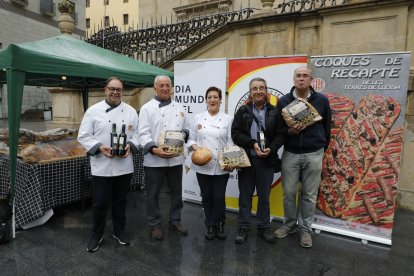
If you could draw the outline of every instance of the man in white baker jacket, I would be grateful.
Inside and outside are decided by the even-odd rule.
[[[93,253],[98,249],[103,239],[104,231],[106,222],[107,210],[109,203],[112,199],[112,210],[113,238],[120,244],[125,246],[130,244],[125,234],[125,230],[126,220],[125,216],[126,204],[126,198],[133,171],[133,161],[131,151],[138,152],[138,118],[136,110],[129,105],[121,101],[124,86],[122,80],[116,77],[111,77],[106,82],[105,89],[106,99],[90,107],[86,112],[80,125],[78,136],[78,141],[85,147],[90,158],[92,181],[92,195],[93,221],[91,234],[87,249],[88,252]],[[127,142],[124,155],[120,156],[111,154],[111,135],[113,124],[116,124],[116,128],[118,135],[121,131],[122,124],[126,125],[125,132],[127,136]]]
[[[182,131],[187,139],[189,133],[184,109],[180,104],[171,100],[171,91],[172,85],[169,76],[160,75],[155,78],[154,84],[155,98],[144,104],[139,113],[139,141],[144,150],[144,161],[145,181],[147,194],[146,201],[146,211],[151,237],[156,240],[163,240],[163,232],[161,226],[161,213],[159,207],[159,196],[162,184],[166,177],[170,193],[171,199],[169,218],[169,229],[183,236],[187,236],[187,230],[181,225],[181,211],[183,206],[182,199],[182,177],[184,157],[181,155],[177,156],[167,151],[167,147],[158,144],[158,140],[161,133],[167,131]]]

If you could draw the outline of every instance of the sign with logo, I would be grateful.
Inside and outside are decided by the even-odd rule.
[[[317,92],[325,93],[329,100],[333,115],[332,134],[330,143],[323,160],[322,178],[317,205],[317,212],[313,223],[314,228],[390,245],[396,203],[398,179],[403,145],[403,126],[406,103],[409,71],[411,57],[410,53],[379,53],[336,56],[315,56],[311,58],[314,79],[312,85]]]
[[[245,103],[249,96],[249,83],[252,78],[262,78],[266,80],[268,88],[268,95],[269,101],[272,105],[276,105],[278,98],[289,92],[293,84],[293,80],[294,70],[301,66],[306,66],[307,62],[307,56],[283,56],[279,57],[262,57],[234,59],[229,59],[228,108],[228,114],[234,116],[239,107]],[[283,218],[283,200],[280,173],[275,174],[270,197],[270,211],[272,217]],[[238,209],[238,199],[239,193],[237,179],[237,172],[233,172],[230,177],[227,188],[226,199],[227,208]],[[253,211],[256,211],[257,201],[257,196],[255,192],[253,199]],[[279,156],[281,157],[282,150],[279,150]]]
[[[227,59],[211,59],[207,60],[174,61],[174,100],[184,106],[187,112],[186,116],[189,128],[195,114],[205,111],[207,107],[205,100],[205,93],[208,88],[212,86],[220,88],[223,92],[226,91],[226,85]],[[183,176],[183,198],[191,201],[201,202],[200,190],[194,171],[190,170],[190,166],[191,160],[190,155],[186,153]],[[223,94],[220,110],[224,112],[226,100]]]

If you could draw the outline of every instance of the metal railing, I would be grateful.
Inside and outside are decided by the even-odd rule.
[[[138,30],[132,30],[122,33],[117,26],[112,26],[101,30],[87,37],[86,41],[90,43],[119,53],[124,54],[144,62],[156,65],[162,64],[190,46],[207,36],[222,26],[229,22],[242,20],[250,17],[253,11],[250,7],[236,11],[232,11],[196,17],[188,20],[171,24],[163,24],[147,28],[142,28]]]
[[[249,18],[254,11],[250,6],[249,1],[249,8],[242,8],[237,11],[230,11],[196,17],[180,22],[167,24],[167,23],[144,28],[142,23],[141,28],[136,30],[132,29],[122,33],[117,26],[112,26],[100,29],[92,34],[88,35],[85,41],[90,43],[131,57],[150,64],[159,65],[171,60],[181,52],[188,48],[217,30],[229,22],[240,21]],[[351,0],[283,0],[275,9],[278,14],[284,14],[296,12],[304,12],[317,10],[322,8],[331,7],[348,4]]]

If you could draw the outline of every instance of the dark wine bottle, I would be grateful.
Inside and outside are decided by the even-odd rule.
[[[114,155],[118,155],[118,136],[116,130],[116,125],[114,122],[112,125],[112,131],[110,135],[111,139],[111,154]]]
[[[118,142],[118,151],[119,155],[123,156],[126,153],[125,148],[127,140],[127,136],[125,132],[125,124],[122,124],[122,130],[120,134],[119,133]]]

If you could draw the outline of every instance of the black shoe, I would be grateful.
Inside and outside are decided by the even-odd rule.
[[[275,243],[276,242],[276,238],[270,229],[271,228],[264,228],[262,229],[258,229],[257,231],[258,235],[262,238],[267,242],[271,243]]]
[[[209,226],[208,225],[207,230],[205,234],[205,238],[208,240],[213,240],[216,234],[215,232],[215,228],[213,226]]]
[[[247,234],[248,230],[243,228],[239,228],[239,229],[235,238],[235,243],[239,244],[243,244],[247,239]]]
[[[118,235],[113,234],[113,238],[117,240],[120,245],[127,246],[131,244],[129,240],[126,237],[124,233],[122,233]]]
[[[87,249],[87,252],[92,253],[96,252],[99,249],[101,242],[102,244],[103,238],[102,236],[100,239],[92,238],[90,238]]]
[[[226,239],[226,233],[224,231],[224,223],[222,222],[220,222],[216,224],[215,229],[216,233],[215,234],[217,238],[222,240]]]

